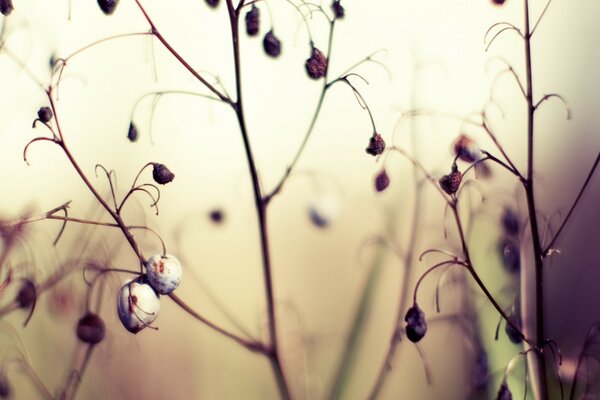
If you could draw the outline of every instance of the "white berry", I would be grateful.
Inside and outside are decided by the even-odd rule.
[[[159,254],[150,258],[146,264],[146,270],[149,282],[159,294],[163,294],[166,295],[174,291],[178,286],[181,280],[182,268],[178,259],[171,255],[163,255]]]
[[[126,329],[130,332],[135,334],[151,324],[157,318],[160,307],[160,299],[154,288],[147,283],[140,277],[127,282],[121,287],[117,302],[117,307],[119,318]]]

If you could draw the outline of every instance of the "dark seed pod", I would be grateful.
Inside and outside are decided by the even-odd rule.
[[[0,0],[0,13],[1,13],[5,16],[6,16],[10,15],[14,8],[12,2],[12,0]]]
[[[309,77],[316,80],[325,77],[327,70],[328,65],[328,61],[326,57],[320,50],[313,46],[312,49],[311,56],[306,60],[305,67]]]
[[[274,58],[278,57],[281,53],[281,46],[282,48],[281,42],[275,35],[271,29],[265,36],[263,40],[263,47],[267,55]]]
[[[508,272],[513,273],[520,271],[520,255],[519,246],[518,242],[513,239],[508,237],[505,237],[500,240],[498,250],[499,250],[503,265]]]
[[[105,335],[105,325],[102,319],[98,315],[88,312],[79,320],[77,326],[76,330],[77,336],[82,342],[90,344],[95,344],[100,343],[103,339]]]
[[[98,0],[98,4],[100,8],[104,13],[104,14],[109,15],[113,14],[119,2],[119,0]]]
[[[219,209],[215,209],[209,212],[209,217],[214,224],[219,224],[223,222],[225,217],[223,211]]]
[[[500,387],[496,397],[496,400],[512,400],[512,394],[510,390],[506,381],[503,381]]]
[[[425,335],[427,331],[427,325],[423,311],[419,308],[417,304],[414,304],[407,312],[405,316],[406,326],[405,330],[407,336],[410,341],[416,343],[420,341]]]
[[[260,9],[253,4],[250,10],[246,14],[245,18],[246,26],[246,31],[249,36],[255,36],[259,33],[260,21]]]
[[[465,162],[472,163],[476,161],[480,158],[481,152],[476,142],[472,139],[466,135],[461,134],[454,143],[453,148],[454,154],[460,159]]]
[[[46,123],[50,122],[53,117],[53,113],[50,107],[42,107],[38,110],[37,114],[38,118],[41,122]]]
[[[340,0],[334,0],[332,4],[332,8],[334,15],[336,19],[342,19],[345,15],[345,10],[341,4]]]
[[[127,137],[130,142],[136,142],[138,138],[138,131],[136,125],[132,122],[130,122]]]
[[[383,139],[380,134],[376,133],[375,132],[371,138],[370,138],[368,147],[366,149],[367,154],[374,156],[377,156],[383,153],[386,145],[384,140]]]
[[[519,232],[520,228],[520,224],[518,216],[514,210],[508,207],[505,207],[501,217],[501,221],[504,232],[508,235],[517,236]]]
[[[36,287],[33,282],[29,280],[25,280],[16,297],[16,301],[20,308],[28,308],[32,306],[35,302],[37,298],[37,291]]]
[[[175,175],[163,164],[157,163],[153,163],[153,178],[156,183],[163,185],[169,183],[174,179]]]
[[[385,169],[383,169],[376,175],[375,180],[375,188],[377,192],[381,192],[383,191],[389,186],[390,182],[389,176],[387,174]]]
[[[523,339],[520,333],[510,324],[506,322],[505,328],[505,332],[510,341],[515,344],[522,344]],[[520,329],[522,329],[522,324],[520,319],[514,315],[509,316],[510,321]]]
[[[503,5],[505,2],[505,0],[491,0],[493,4],[498,5]]]
[[[205,0],[208,6],[213,7],[211,8],[216,8],[219,4],[219,0]]]
[[[7,399],[11,397],[12,395],[12,390],[10,385],[8,382],[7,378],[4,373],[0,373],[0,399]]]
[[[472,367],[471,380],[471,386],[475,392],[483,391],[486,390],[490,377],[489,363],[487,353],[483,348],[479,348],[475,359]]]
[[[461,172],[457,169],[456,165],[454,165],[450,174],[444,176],[439,180],[439,184],[443,191],[450,195],[454,194],[458,191],[460,184],[462,180],[462,176]]]

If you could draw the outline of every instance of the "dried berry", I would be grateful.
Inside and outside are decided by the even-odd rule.
[[[513,236],[517,236],[519,232],[520,228],[520,224],[518,216],[512,208],[506,207],[503,211],[501,218],[501,221],[504,232],[508,235]]]
[[[407,336],[410,341],[416,343],[420,341],[425,335],[427,331],[427,324],[425,319],[425,315],[416,303],[407,311],[405,316],[406,326],[405,330]]]
[[[156,183],[163,185],[169,183],[174,179],[175,175],[163,164],[157,163],[153,163],[153,178]]]
[[[515,325],[517,328],[522,329],[522,324],[520,318],[514,315],[509,315],[509,319],[513,324],[513,325],[507,322],[505,326],[505,332],[510,341],[515,344],[519,344],[522,343],[523,339],[519,331],[518,331],[512,326]]]
[[[171,255],[164,255],[158,254],[149,259],[146,264],[146,271],[149,284],[160,294],[167,295],[174,291],[178,286],[181,280],[182,268],[178,259]]]
[[[37,298],[37,291],[36,287],[33,282],[29,280],[25,280],[16,297],[16,301],[20,308],[28,308],[32,306],[35,302]]]
[[[245,18],[246,26],[246,31],[249,36],[255,36],[259,33],[260,21],[260,9],[253,4],[250,10],[246,14]]]
[[[476,142],[466,135],[461,134],[454,143],[453,147],[454,153],[458,158],[465,162],[472,163],[478,160],[481,155],[481,151],[479,147]]]
[[[107,15],[111,15],[115,10],[119,2],[119,0],[98,0],[98,4],[101,10]]]
[[[498,250],[499,250],[503,265],[508,272],[513,273],[520,271],[520,255],[519,246],[518,242],[514,239],[507,237],[505,237],[500,240]]]
[[[37,114],[38,118],[41,122],[46,123],[50,122],[53,117],[53,113],[50,107],[42,107],[38,110]]]
[[[339,213],[339,205],[336,197],[332,195],[323,195],[314,199],[309,206],[309,218],[316,227],[325,228],[329,226],[337,217]]]
[[[88,312],[79,320],[77,326],[76,330],[77,336],[82,342],[90,344],[95,344],[100,343],[103,339],[105,335],[105,325],[102,319],[98,315]]]
[[[149,326],[157,317],[160,310],[160,299],[154,288],[147,283],[144,275],[126,283],[121,287],[117,301],[117,309],[119,318],[125,328],[130,332],[136,334],[143,329]]]
[[[336,19],[342,19],[345,15],[345,10],[341,4],[340,0],[334,0],[332,4],[332,8],[334,15]]]
[[[510,390],[506,381],[503,381],[500,387],[496,397],[496,400],[512,400],[512,394]]]
[[[326,57],[320,50],[313,46],[312,49],[311,56],[306,60],[305,67],[309,77],[316,80],[325,77],[327,70],[328,65],[328,61]]]
[[[263,47],[268,56],[275,58],[281,54],[281,42],[275,35],[271,29],[265,36],[263,40]]]
[[[375,188],[377,192],[381,192],[383,191],[389,186],[390,182],[389,176],[387,174],[385,169],[383,169],[376,175],[375,180]]]
[[[138,131],[136,125],[132,122],[130,122],[127,137],[131,143],[137,141],[138,137]]]
[[[366,152],[370,155],[377,156],[383,153],[386,145],[384,140],[383,139],[380,134],[376,133],[375,132],[371,138],[370,138],[368,147],[366,148]]]
[[[14,8],[12,2],[12,0],[0,0],[0,13],[1,13],[5,16],[6,16],[10,15]]]
[[[218,6],[219,2],[219,0],[205,0],[208,6],[213,7],[211,8],[216,8]]]
[[[440,178],[439,183],[440,187],[448,194],[451,195],[457,192],[459,188],[460,184],[462,180],[462,176],[461,172],[457,169],[456,165],[453,165],[451,173]]]

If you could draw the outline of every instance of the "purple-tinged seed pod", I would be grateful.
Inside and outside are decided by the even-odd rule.
[[[501,219],[502,227],[504,231],[507,235],[516,236],[519,234],[520,226],[519,218],[517,214],[513,209],[509,207],[505,207],[502,214]]]
[[[0,399],[8,399],[12,397],[12,389],[9,383],[6,375],[2,372],[1,374],[0,372]]]
[[[332,4],[332,8],[335,18],[336,19],[340,19],[344,18],[345,14],[345,10],[341,4],[341,0],[334,0]]]
[[[375,132],[371,138],[370,137],[369,144],[365,150],[366,150],[367,154],[374,156],[377,156],[383,153],[385,149],[386,145],[386,144],[384,140],[380,134],[376,133]]]
[[[157,254],[149,259],[146,264],[146,271],[149,284],[160,294],[166,295],[171,293],[177,288],[181,281],[182,269],[181,265],[178,259],[171,255],[165,255]]]
[[[274,58],[278,57],[281,53],[282,47],[281,41],[277,38],[272,30],[268,31],[263,40],[263,47],[267,55]]]
[[[131,121],[129,126],[128,131],[127,137],[130,142],[135,142],[137,141],[139,136],[138,131],[136,125]]]
[[[390,180],[388,175],[385,169],[383,169],[376,175],[375,180],[375,188],[377,192],[381,192],[385,190],[386,190],[390,183]]]
[[[253,4],[250,10],[246,14],[245,18],[246,26],[246,31],[249,36],[254,36],[258,35],[260,26],[260,9]]]
[[[5,16],[9,16],[12,12],[14,9],[12,2],[12,0],[0,0],[0,13],[1,13]]]
[[[20,308],[28,308],[32,306],[35,302],[37,298],[37,290],[35,285],[31,280],[26,279],[20,289],[15,299]]]
[[[496,400],[512,400],[512,394],[510,390],[506,381],[503,381],[498,391],[496,398]]]
[[[100,8],[104,13],[104,14],[109,15],[113,14],[119,2],[119,0],[98,0],[98,4]]]
[[[169,183],[173,180],[175,176],[164,164],[156,163],[152,163],[153,169],[153,173],[152,171],[154,181],[159,184],[163,185]]]
[[[503,5],[505,2],[505,0],[491,0],[491,2],[495,5]]]
[[[214,209],[209,212],[209,217],[211,221],[215,224],[220,224],[224,221],[225,217],[224,212],[220,209]]]
[[[313,46],[311,52],[311,56],[306,60],[305,67],[309,77],[315,80],[325,77],[327,70],[328,66],[328,62],[327,58],[320,50]]]
[[[425,315],[416,303],[407,311],[405,316],[406,326],[405,330],[407,336],[410,341],[416,343],[420,341],[425,335],[427,331],[427,324],[425,319]]]
[[[208,6],[210,6],[212,8],[216,8],[219,4],[219,0],[205,0]]]
[[[77,336],[82,342],[93,345],[100,343],[104,339],[105,333],[105,325],[102,319],[97,315],[88,311],[80,320],[79,319],[76,329]]]
[[[53,113],[50,107],[42,107],[38,110],[37,114],[38,118],[41,122],[46,123],[50,122],[53,117]]]
[[[505,237],[500,240],[498,249],[502,260],[502,264],[506,270],[510,273],[515,273],[519,271],[521,266],[520,261],[520,255],[519,246],[518,242],[514,239],[509,237]]]
[[[517,344],[521,344],[523,340],[521,335],[512,325],[507,322],[505,326],[505,332],[508,338],[512,343]],[[509,316],[510,321],[520,329],[522,328],[522,324],[520,319],[514,315]]]
[[[117,309],[119,318],[124,327],[130,332],[136,334],[151,324],[157,317],[160,310],[160,299],[158,294],[152,286],[147,283],[145,275],[125,283],[120,289],[117,300]]]

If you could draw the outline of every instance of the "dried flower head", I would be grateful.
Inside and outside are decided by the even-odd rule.
[[[97,315],[88,311],[80,320],[79,319],[76,330],[77,336],[82,342],[90,344],[95,344],[100,343],[103,339],[105,335],[105,325],[102,319]]]
[[[454,143],[453,148],[454,154],[460,159],[465,162],[472,163],[478,160],[481,155],[481,151],[479,147],[476,142],[467,135],[461,134]]]
[[[462,179],[462,175],[460,171],[458,171],[457,166],[453,165],[451,173],[447,175],[445,175],[439,180],[439,184],[443,191],[450,195],[451,195],[457,192],[460,186]]]
[[[139,134],[138,136],[138,131],[136,125],[131,121],[129,126],[128,131],[127,137],[130,142],[134,142],[137,141]]]
[[[259,33],[260,21],[260,9],[253,4],[250,10],[246,14],[245,18],[246,26],[246,31],[249,36],[255,36]]]
[[[274,58],[278,57],[281,53],[281,41],[277,38],[272,30],[268,31],[263,40],[263,47],[267,55]]]
[[[383,169],[376,175],[375,180],[375,188],[377,192],[381,192],[383,191],[389,186],[390,182],[389,176],[387,174],[385,169]]]
[[[152,163],[153,167],[153,178],[156,183],[163,185],[169,183],[173,180],[175,176],[164,164],[156,163]]]
[[[341,4],[341,0],[334,0],[332,4],[332,8],[334,15],[336,19],[342,19],[345,15],[345,10]]]
[[[370,138],[368,147],[366,149],[367,154],[375,156],[377,156],[383,153],[386,145],[384,140],[383,139],[380,134],[376,133],[375,132],[371,138]]]
[[[153,287],[148,284],[144,276],[143,276],[127,282],[120,289],[117,301],[117,309],[119,318],[125,328],[130,332],[135,334],[147,327],[156,319],[160,310],[160,299]]]
[[[37,114],[38,118],[41,122],[46,123],[50,122],[53,117],[53,113],[50,107],[42,107],[38,110]]]
[[[6,16],[10,15],[14,8],[12,2],[12,0],[0,0],[0,13],[1,13],[5,16]]]
[[[327,70],[328,65],[328,61],[326,57],[320,50],[313,46],[312,48],[311,55],[306,61],[305,66],[309,77],[316,80],[325,77]]]
[[[111,15],[115,10],[119,2],[119,0],[98,0],[98,4],[101,10],[107,15]]]
[[[408,339],[412,342],[416,343],[420,341],[425,335],[427,331],[427,324],[425,319],[425,315],[416,303],[407,311],[405,316],[406,328],[405,328]]]

